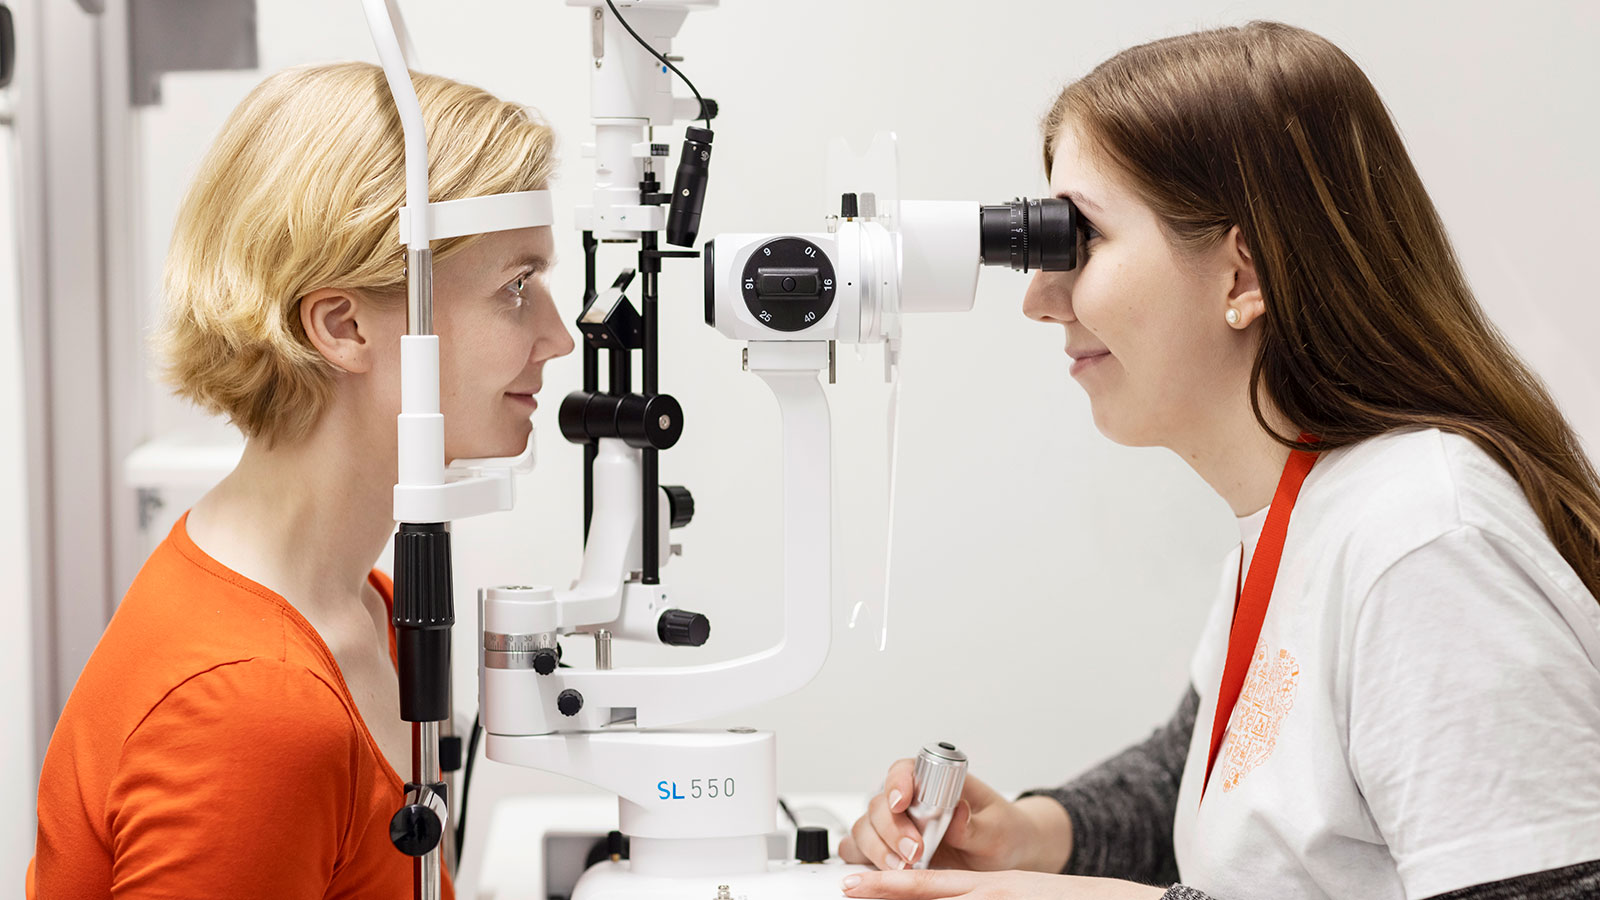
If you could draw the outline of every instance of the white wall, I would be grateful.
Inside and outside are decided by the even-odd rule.
[[[18,252],[15,137],[11,127],[0,127],[0,617],[8,626],[0,630],[0,684],[9,688],[0,694],[0,720],[7,723],[0,735],[0,769],[31,785],[35,783],[34,716],[30,686],[33,682],[29,538],[24,431],[26,421],[22,358],[20,285],[18,275]],[[0,885],[18,885],[31,854],[36,826],[31,792],[26,806],[0,818]],[[11,110],[10,97],[2,97],[0,107]]]
[[[987,271],[972,315],[910,322],[907,331],[893,628],[886,653],[842,623],[853,601],[881,590],[883,401],[876,350],[859,363],[846,350],[831,398],[836,418],[845,583],[830,666],[807,689],[736,719],[779,730],[783,791],[865,790],[889,761],[931,738],[954,739],[972,754],[976,773],[1013,788],[1059,781],[1140,736],[1171,711],[1184,688],[1190,647],[1217,582],[1217,563],[1237,537],[1225,505],[1170,453],[1116,447],[1094,432],[1084,397],[1067,376],[1060,333],[1021,318],[1022,275]],[[1486,309],[1542,374],[1590,446],[1600,448],[1600,371],[1590,344],[1600,325],[1589,269],[1597,235],[1600,81],[1600,12],[1584,1],[1519,5],[1514,14],[1440,13],[1435,4],[1274,2],[1010,3],[728,0],[720,10],[691,15],[675,47],[704,94],[722,102],[702,239],[723,231],[818,230],[827,199],[819,160],[830,136],[899,131],[903,197],[996,201],[1044,192],[1037,122],[1061,84],[1126,45],[1182,31],[1267,16],[1328,35],[1363,65],[1394,113]],[[699,264],[669,262],[663,278],[662,387],[684,402],[688,427],[680,446],[662,457],[663,478],[692,488],[700,513],[682,536],[687,555],[668,570],[679,603],[712,616],[715,640],[701,652],[618,646],[618,664],[732,658],[778,639],[776,413],[760,382],[739,371],[739,348],[702,325]],[[587,138],[587,19],[554,0],[404,4],[426,68],[540,107],[563,136],[565,168],[556,188],[561,223],[589,182],[576,146]],[[581,381],[576,355],[548,367],[537,472],[526,479],[517,512],[457,524],[461,707],[473,707],[474,587],[509,582],[566,583],[579,562],[580,452],[561,441],[552,417],[559,399]],[[173,210],[206,144],[257,74],[169,76],[163,105],[142,115],[145,290],[153,300]],[[274,0],[259,5],[262,68],[373,55],[357,3]],[[577,313],[582,273],[576,232],[558,230],[565,259],[554,278],[568,320]],[[552,781],[487,765],[474,792],[479,828],[493,794]],[[153,388],[150,405],[160,432],[198,421]],[[603,255],[602,279],[632,260]]]

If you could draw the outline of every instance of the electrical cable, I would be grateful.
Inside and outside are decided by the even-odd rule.
[[[777,798],[777,802],[781,810],[793,826],[798,829],[800,826],[799,820],[784,799],[781,796]]]
[[[622,17],[613,0],[606,0],[607,5],[617,20],[632,37],[666,67],[680,78],[694,95],[697,101],[701,115],[696,117],[703,120],[706,128],[710,129],[710,115],[704,100],[693,84],[676,66],[641,37]]]
[[[458,861],[464,859],[464,839],[466,832],[468,798],[473,769],[476,758],[479,740],[484,731],[481,725],[481,709],[475,715],[465,753],[458,811],[458,821],[456,831],[456,857]],[[572,668],[569,664],[558,662],[559,668]],[[557,649],[559,655],[560,649],[559,643]]]
[[[466,751],[458,810],[458,820],[456,832],[456,858],[460,860],[464,859],[464,841],[467,823],[467,807],[470,783],[479,739],[481,732],[481,711],[475,715]]]

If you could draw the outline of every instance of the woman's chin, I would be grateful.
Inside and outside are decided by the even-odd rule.
[[[1109,404],[1103,401],[1097,402],[1091,401],[1092,417],[1096,428],[1104,437],[1119,445],[1130,447],[1158,446],[1161,442],[1146,423],[1128,421],[1127,417],[1117,416],[1108,408]]]
[[[521,426],[504,430],[493,438],[467,442],[446,448],[447,463],[459,459],[492,459],[517,457],[522,454],[527,447],[532,430],[532,423],[524,419]]]

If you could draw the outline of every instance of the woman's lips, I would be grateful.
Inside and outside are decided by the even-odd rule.
[[[1102,360],[1111,357],[1109,351],[1104,351],[1075,357],[1068,374],[1075,376]]]

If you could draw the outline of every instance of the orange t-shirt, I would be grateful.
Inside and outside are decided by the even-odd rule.
[[[391,846],[387,824],[402,802],[403,783],[368,732],[331,653],[312,626],[280,596],[221,565],[198,548],[187,535],[185,513],[138,574],[74,687],[49,744],[40,780],[36,855],[28,871],[28,900],[227,897],[231,900],[311,900],[315,898],[399,898],[412,896],[412,861]],[[376,570],[368,577],[390,605],[393,583]]]

